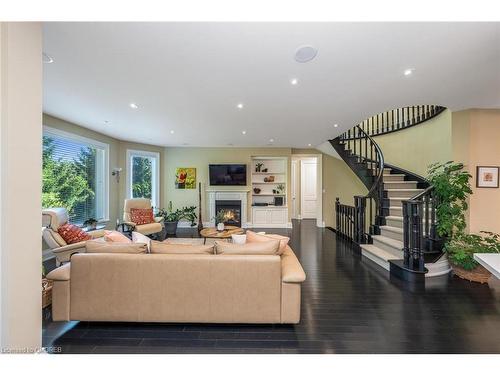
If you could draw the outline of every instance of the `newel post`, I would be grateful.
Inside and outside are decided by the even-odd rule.
[[[335,203],[336,222],[336,231],[338,235],[340,232],[340,212],[339,208],[340,204],[339,197],[337,197]]]
[[[354,239],[356,243],[360,244],[364,244],[366,239],[365,232],[366,220],[365,215],[366,209],[365,211],[366,205],[366,197],[362,196],[354,196],[355,215],[354,216]]]

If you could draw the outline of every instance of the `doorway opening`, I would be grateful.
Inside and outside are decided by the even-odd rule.
[[[292,156],[291,167],[291,178],[292,218],[297,219],[315,219],[318,227],[323,227],[324,223],[322,215],[322,154],[296,154]]]

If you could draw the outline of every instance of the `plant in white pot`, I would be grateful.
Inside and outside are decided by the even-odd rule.
[[[227,215],[227,214],[226,210],[223,209],[219,211],[214,218],[217,228],[218,231],[224,231],[225,227],[224,223],[225,223]]]

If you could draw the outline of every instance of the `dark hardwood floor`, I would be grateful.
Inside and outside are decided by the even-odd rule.
[[[62,353],[500,353],[500,290],[484,285],[472,283],[450,276],[427,280],[425,288],[412,290],[371,264],[347,243],[340,240],[330,230],[316,228],[313,221],[294,222],[294,229],[267,231],[291,235],[291,244],[306,271],[307,279],[303,285],[301,322],[297,325],[235,325],[213,324],[142,324],[73,322],[65,323],[43,322],[43,345],[59,347]],[[185,231],[186,237],[193,234]]]

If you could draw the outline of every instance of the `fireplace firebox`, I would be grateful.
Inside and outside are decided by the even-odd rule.
[[[236,226],[241,227],[241,200],[216,200],[215,205],[215,211],[217,215],[221,210],[225,210],[225,220],[223,224]]]

